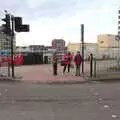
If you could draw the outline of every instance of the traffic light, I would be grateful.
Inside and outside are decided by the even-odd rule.
[[[29,25],[26,24],[24,25],[19,26],[20,30],[20,32],[29,32]]]
[[[15,30],[16,32],[20,32],[20,27],[22,24],[22,17],[14,17],[15,26]]]
[[[29,32],[29,25],[26,25],[22,24],[22,17],[14,17],[15,27],[15,31],[18,32]]]
[[[6,17],[1,20],[5,22],[5,24],[2,24],[2,32],[7,35],[11,35],[11,29],[10,20],[10,16],[11,15],[7,14],[4,16]]]

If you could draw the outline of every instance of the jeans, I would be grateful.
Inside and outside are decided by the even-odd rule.
[[[80,76],[80,67],[81,65],[80,64],[76,64],[76,76]]]
[[[57,75],[57,65],[53,65],[53,75]]]
[[[64,66],[63,73],[65,73],[66,69],[67,68],[68,68],[68,72],[70,72],[70,64],[65,64]]]

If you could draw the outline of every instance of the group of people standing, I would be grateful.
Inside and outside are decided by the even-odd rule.
[[[61,66],[63,66],[63,73],[64,75],[67,68],[68,74],[70,72],[70,68],[75,66],[74,65],[75,63],[76,71],[75,76],[80,76],[81,75],[80,72],[80,68],[81,64],[83,61],[83,59],[81,55],[80,56],[80,52],[79,50],[75,56],[72,54],[71,53],[71,52],[66,53],[63,57],[62,61],[61,62]],[[53,55],[53,75],[57,75],[57,63],[58,65],[57,55],[55,52]]]

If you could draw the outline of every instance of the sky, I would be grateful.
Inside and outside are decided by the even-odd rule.
[[[85,38],[85,42],[96,42],[97,40],[97,35],[100,34],[117,34],[118,16],[118,9],[120,9],[120,1],[118,0],[2,0],[4,1],[0,1],[0,19],[4,14],[4,10],[9,10],[7,11],[15,16],[18,16],[23,17],[23,24],[29,24],[30,26],[30,32],[20,33],[16,33],[16,45],[23,46],[34,44],[43,45],[51,45],[52,38],[53,39],[63,39],[66,41],[66,45],[70,42],[80,42],[81,38],[80,31],[80,25],[83,24],[85,29],[84,32]]]

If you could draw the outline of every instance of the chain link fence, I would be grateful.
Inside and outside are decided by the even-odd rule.
[[[120,61],[116,59],[114,59],[102,60],[98,60],[94,59],[93,62],[93,71],[95,76],[96,76],[100,74],[104,74],[108,73],[109,74],[115,72],[119,72],[120,70],[120,63],[119,65]]]

